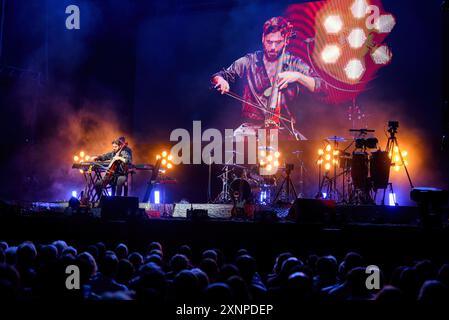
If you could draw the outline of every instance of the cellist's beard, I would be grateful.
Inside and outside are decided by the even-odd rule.
[[[266,55],[265,56],[268,61],[273,62],[277,60],[279,58],[280,54],[279,52],[268,52],[264,54]]]

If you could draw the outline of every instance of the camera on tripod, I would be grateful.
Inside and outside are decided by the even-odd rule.
[[[396,134],[397,132],[397,130],[399,126],[399,122],[397,121],[388,121],[388,132],[391,134]]]

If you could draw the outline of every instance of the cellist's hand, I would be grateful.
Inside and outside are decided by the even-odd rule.
[[[111,160],[114,161],[119,161],[126,162],[125,158],[120,156],[116,156]]]
[[[230,86],[228,82],[222,77],[221,76],[217,76],[213,78],[214,88],[215,88],[223,94],[229,92],[230,88]]]
[[[286,88],[291,83],[299,82],[301,78],[302,74],[300,72],[292,71],[285,71],[278,74],[278,85],[280,90],[282,90]]]

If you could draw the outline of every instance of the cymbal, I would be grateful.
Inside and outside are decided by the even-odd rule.
[[[337,136],[334,136],[326,138],[326,140],[330,141],[339,142],[343,142],[348,141],[343,137]]]

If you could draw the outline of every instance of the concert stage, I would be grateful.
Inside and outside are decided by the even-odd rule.
[[[40,243],[47,243],[56,239],[63,239],[81,247],[100,241],[113,245],[123,241],[137,249],[145,250],[144,246],[151,241],[159,241],[169,248],[176,248],[184,244],[205,249],[215,247],[231,252],[243,247],[264,259],[270,260],[281,251],[291,251],[303,255],[311,253],[322,254],[344,254],[351,249],[386,263],[391,263],[396,260],[396,253],[401,252],[401,260],[408,256],[433,258],[437,260],[444,259],[439,244],[449,242],[449,230],[447,226],[447,213],[442,216],[443,223],[438,227],[426,230],[418,225],[418,211],[416,207],[359,206],[336,206],[336,218],[332,224],[315,221],[304,222],[288,220],[285,216],[288,212],[288,207],[278,211],[277,220],[268,214],[274,208],[257,208],[264,210],[256,211],[254,220],[237,220],[229,218],[230,210],[229,205],[193,204],[165,205],[167,213],[173,208],[173,217],[161,218],[150,218],[159,209],[164,209],[162,204],[158,208],[142,204],[139,212],[145,214],[124,220],[109,220],[101,217],[101,209],[95,209],[88,212],[70,213],[67,209],[67,203],[34,203],[34,209],[14,206],[7,207],[3,206],[0,225],[0,233],[5,241],[15,242],[30,240]],[[211,213],[209,218],[201,219],[186,219],[185,210],[191,207],[207,209]]]

